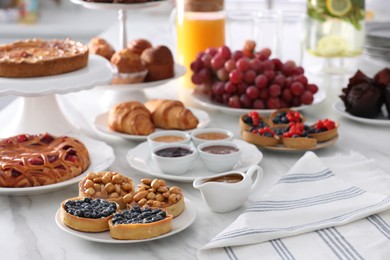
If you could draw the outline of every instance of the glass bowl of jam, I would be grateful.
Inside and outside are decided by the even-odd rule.
[[[178,175],[184,174],[191,168],[197,157],[198,152],[197,152],[196,148],[189,144],[179,143],[173,143],[169,144],[165,144],[154,148],[153,147],[151,156],[153,161],[161,171],[167,174]]]
[[[200,157],[203,163],[208,170],[215,172],[222,172],[231,170],[239,161],[241,154],[242,150],[239,145],[231,141],[208,141],[210,142],[205,142],[198,145],[197,149]]]

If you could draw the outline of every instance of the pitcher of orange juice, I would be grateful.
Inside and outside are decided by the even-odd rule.
[[[185,86],[192,86],[190,79],[190,65],[192,61],[194,61],[198,53],[205,50],[210,47],[219,47],[225,45],[225,21],[224,0],[177,0],[175,13],[170,19],[174,19],[176,40],[177,58],[178,62],[187,68],[187,74],[185,77]]]

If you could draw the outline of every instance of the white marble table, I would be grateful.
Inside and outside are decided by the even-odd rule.
[[[259,165],[264,169],[265,177],[258,190],[253,193],[243,207],[230,213],[220,214],[210,211],[202,200],[200,193],[187,183],[168,182],[182,188],[186,197],[195,203],[199,214],[192,226],[177,234],[164,239],[134,244],[106,244],[87,241],[68,234],[59,229],[54,220],[54,216],[61,202],[66,199],[77,195],[77,186],[75,185],[47,194],[28,196],[0,196],[0,237],[1,259],[196,259],[197,250],[230,224],[252,201],[265,191],[300,158],[303,152],[277,152],[263,151],[264,157]],[[341,88],[347,81],[346,77],[337,79],[309,77],[310,81],[318,84],[327,92],[327,99],[321,104],[304,111],[305,116],[312,122],[319,118],[331,118],[340,123],[340,137],[337,143],[330,147],[316,152],[320,157],[348,153],[355,151],[376,160],[379,168],[390,171],[389,126],[375,126],[355,122],[340,116],[333,111],[332,104],[336,100]],[[60,104],[73,123],[81,127],[84,134],[103,141],[114,148],[116,159],[109,169],[121,172],[137,180],[145,176],[130,167],[126,160],[127,151],[136,146],[137,142],[97,134],[91,126],[96,115],[105,112],[99,101],[104,91],[96,89],[67,94],[59,97]],[[129,22],[129,36],[135,37],[144,34],[154,42],[172,45],[167,23],[154,17],[148,17],[147,27],[137,19]],[[190,90],[182,88],[178,80],[165,85],[145,90],[147,98],[178,98],[186,101],[188,105],[192,105],[201,108],[191,100]],[[238,117],[206,109],[212,119],[209,127],[222,127],[232,130],[239,139]],[[6,124],[19,103],[18,99],[0,111],[0,123]],[[102,35],[115,38],[116,28],[111,28]]]

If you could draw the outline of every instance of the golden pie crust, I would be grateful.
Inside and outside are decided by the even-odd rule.
[[[30,187],[48,185],[64,181],[76,177],[85,171],[90,166],[90,159],[88,151],[85,145],[79,140],[75,138],[67,136],[54,136],[47,133],[32,135],[24,134],[11,137],[0,140],[0,187]]]
[[[18,41],[8,44],[0,45],[0,77],[19,78],[48,76],[61,74],[81,69],[87,66],[88,62],[88,47],[81,43],[69,39],[61,40],[26,39],[28,40]]]
[[[100,232],[109,230],[109,228],[108,221],[112,218],[115,213],[107,217],[99,218],[96,219],[92,218],[84,218],[73,215],[69,213],[65,210],[65,203],[69,200],[80,200],[84,198],[78,197],[74,197],[76,198],[71,198],[66,200],[61,203],[60,212],[60,217],[62,222],[67,226],[75,230],[86,232],[94,233],[95,232]],[[118,204],[117,206],[117,211],[118,209]]]
[[[135,240],[146,239],[156,237],[162,235],[171,231],[172,229],[172,224],[173,216],[168,214],[165,219],[155,222],[150,223],[130,224],[119,224],[113,225],[111,218],[108,222],[110,232],[110,236],[116,239],[123,240]]]
[[[317,144],[317,140],[314,138],[305,137],[301,137],[291,138],[284,137],[282,138],[283,144],[284,146],[288,148],[301,149],[309,149],[315,147]]]
[[[261,146],[275,146],[278,144],[279,140],[279,139],[277,136],[273,137],[262,136],[257,134],[254,134],[248,131],[241,131],[241,138],[246,141],[253,144]]]
[[[338,129],[339,125],[337,124],[336,123],[336,127],[330,130],[324,131],[326,132],[316,133],[311,133],[310,132],[309,137],[313,138],[317,140],[317,142],[324,142],[332,139],[338,135]]]

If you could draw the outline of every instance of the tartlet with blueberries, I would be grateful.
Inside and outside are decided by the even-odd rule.
[[[305,118],[300,112],[286,108],[287,109],[281,109],[277,110],[270,114],[269,120],[271,124],[272,127],[277,128],[275,127],[281,128],[288,127],[290,123],[303,123],[307,120]]]
[[[275,146],[277,145],[279,141],[279,137],[275,135],[275,132],[268,126],[264,126],[266,127],[259,128],[255,128],[249,131],[241,131],[241,138],[246,141],[253,144],[261,146]]]
[[[255,111],[251,111],[251,112],[241,115],[240,118],[239,123],[241,130],[246,131],[250,131],[254,129],[262,128],[270,125],[268,119],[262,116],[257,112]]]
[[[100,232],[109,230],[108,221],[112,218],[119,208],[117,203],[108,201],[98,198],[97,199],[76,197],[77,198],[71,198],[66,200],[61,203],[60,212],[61,219],[64,224],[69,227],[75,230],[86,232]]]
[[[135,205],[129,209],[116,213],[108,222],[110,232],[110,236],[116,239],[123,240],[133,240],[146,239],[159,236],[169,232],[172,230],[172,224],[173,216],[168,214],[162,209],[158,208],[154,209],[147,207],[142,207]]]
[[[338,129],[339,125],[333,121],[326,118],[322,120],[318,120],[314,125],[310,126],[309,131],[308,129],[308,134],[311,138],[315,138],[318,142],[324,142],[332,139],[338,136]]]
[[[301,149],[309,149],[314,147],[317,145],[317,141],[315,138],[311,138],[308,133],[309,127],[304,125],[303,123],[290,123],[290,124],[287,131],[283,133],[282,141],[284,146],[288,148]]]

